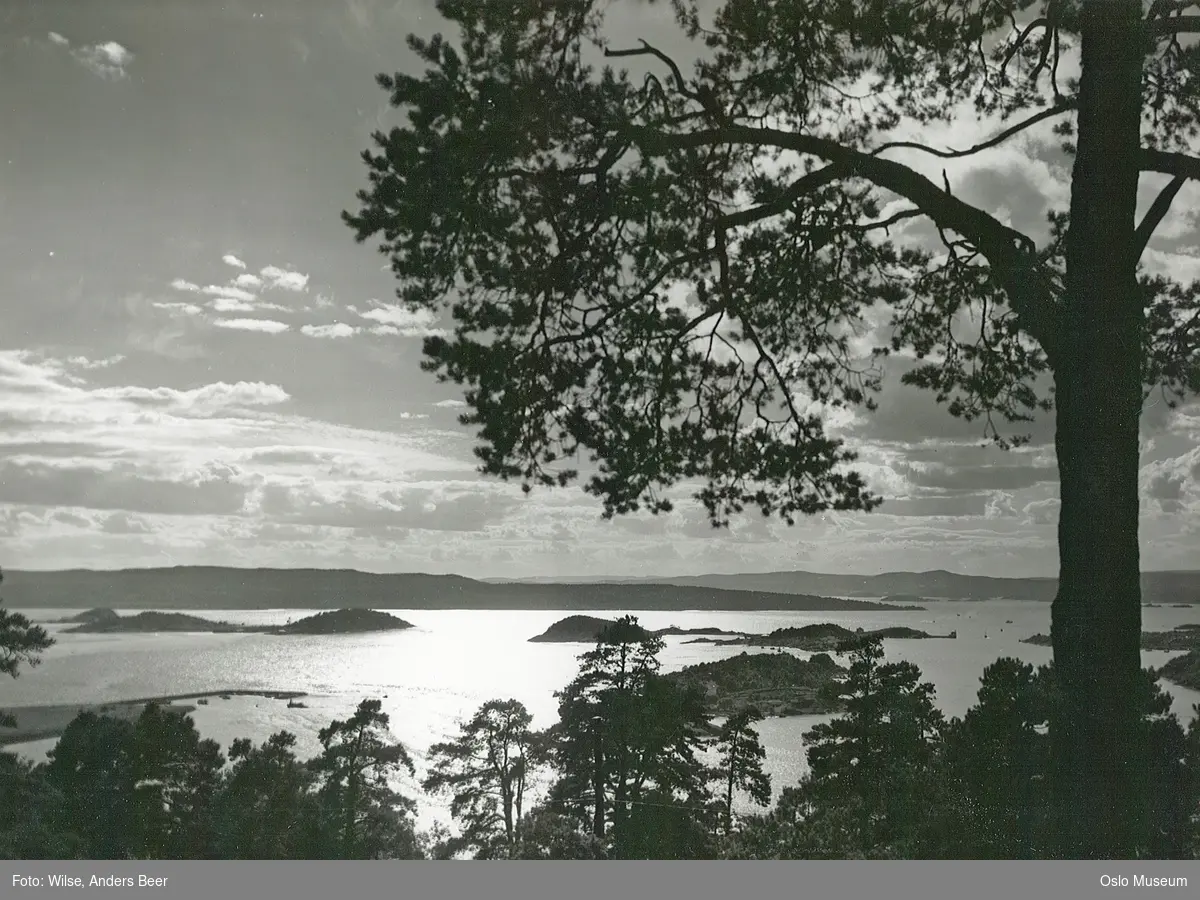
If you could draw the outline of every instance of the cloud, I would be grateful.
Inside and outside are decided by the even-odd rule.
[[[56,32],[51,31],[48,35],[50,41],[60,46],[69,46],[69,42],[67,38]]]
[[[245,302],[249,302],[256,299],[257,295],[237,287],[229,286],[210,285],[203,288],[202,292],[211,296],[226,297],[241,300]]]
[[[334,486],[269,484],[263,488],[260,504],[261,512],[274,520],[291,524],[363,529],[396,528],[442,531],[479,532],[502,521],[512,509],[522,502],[513,491],[495,486],[469,488],[410,486],[380,490],[369,488],[340,489]]]
[[[152,305],[156,308],[166,310],[174,314],[193,316],[203,313],[203,308],[195,304],[175,302],[154,302]]]
[[[427,309],[414,309],[392,304],[384,304],[372,301],[377,304],[374,308],[363,311],[351,306],[349,310],[364,319],[379,323],[376,327],[372,328],[372,333],[382,335],[400,335],[408,337],[421,337],[447,334],[445,330],[436,327],[437,317]]]
[[[236,312],[245,313],[254,313],[258,308],[255,304],[246,302],[238,299],[226,297],[220,297],[208,304],[210,308],[218,312],[225,313],[232,313]]]
[[[177,290],[192,292],[200,292],[201,290],[200,286],[194,283],[185,280],[181,278],[176,278],[171,282],[171,286]]]
[[[465,408],[468,404],[464,401],[460,399],[446,399],[432,404],[436,407],[452,409]]]
[[[288,324],[272,320],[239,318],[241,319],[217,319],[212,323],[217,327],[228,329],[262,332],[272,334],[280,333],[291,329]]]
[[[91,393],[96,398],[126,400],[166,408],[177,415],[210,415],[232,409],[256,406],[267,406],[281,404],[291,399],[289,395],[281,386],[259,382],[242,382],[233,383],[219,382],[188,390],[179,390],[165,387],[147,388],[132,386],[96,389]]]
[[[309,279],[308,275],[286,270],[275,266],[267,266],[261,270],[260,274],[266,281],[268,287],[298,292],[306,290]]]
[[[233,284],[239,287],[246,288],[254,288],[261,287],[263,283],[262,279],[258,276],[250,273],[244,273],[239,275],[233,280]]]
[[[241,513],[250,487],[236,480],[237,470],[215,464],[171,478],[144,474],[140,467],[125,462],[105,468],[79,465],[51,465],[40,462],[7,462],[0,463],[0,502],[37,506],[69,507],[176,515],[230,515]]]
[[[1004,452],[995,449],[990,460],[981,453],[977,462],[974,466],[962,465],[956,466],[938,463],[921,465],[901,464],[900,471],[911,484],[921,487],[950,491],[1010,490],[1026,488],[1045,483],[1056,483],[1058,479],[1057,469],[1053,464],[1045,465],[1022,461],[1020,457],[999,462],[994,458]]]
[[[1022,512],[1028,524],[1039,525],[1047,525],[1057,523],[1061,502],[1058,498],[1048,498],[1041,500],[1033,501],[1025,505]]]
[[[357,333],[358,329],[344,323],[339,322],[327,325],[303,325],[300,330],[303,334],[317,338],[344,338],[352,336]]]
[[[78,368],[89,369],[101,369],[110,367],[124,361],[126,357],[119,354],[110,357],[94,360],[84,356],[79,356],[68,358],[67,363]]]
[[[127,68],[134,58],[133,54],[118,42],[110,41],[80,47],[72,50],[72,55],[89,70],[102,77],[117,80],[125,78],[127,74]]]
[[[222,257],[222,261],[228,265],[234,267],[241,269],[245,269],[247,264],[233,254],[227,254]]]
[[[1153,499],[1157,500],[1164,512],[1173,513],[1182,511],[1184,507],[1182,500],[1184,492],[1184,481],[1182,477],[1165,472],[1157,474],[1150,482],[1147,493]]]
[[[148,534],[153,533],[154,529],[148,521],[142,517],[123,512],[117,512],[106,517],[101,527],[102,532],[113,534]]]

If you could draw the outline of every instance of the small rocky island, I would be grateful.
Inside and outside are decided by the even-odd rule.
[[[615,621],[584,615],[572,615],[556,622],[541,634],[529,639],[530,642],[558,643],[595,643],[605,629],[613,625]],[[650,632],[639,627],[638,631],[648,637]]]
[[[805,661],[789,653],[743,653],[735,657],[691,666],[664,676],[679,685],[695,687],[703,694],[709,713],[715,716],[728,716],[749,707],[757,708],[765,717],[826,714],[840,711],[842,707],[836,688],[839,677],[847,671],[824,652]]]
[[[551,625],[544,633],[528,639],[532,642],[557,643],[596,643],[605,629],[615,624],[613,620],[584,615],[571,615]],[[643,636],[698,635],[724,635],[735,637],[745,633],[729,631],[713,627],[687,629],[674,626],[653,631],[639,627],[638,632]]]
[[[238,625],[185,614],[150,611],[124,617],[114,614],[110,617],[95,617],[65,631],[69,633],[150,633],[174,632],[195,633],[255,633],[285,635],[308,635],[361,633],[410,629],[412,624],[389,614],[368,609],[342,609],[319,613],[282,626],[258,626]]]
[[[118,620],[119,616],[113,609],[105,608],[94,608],[70,617],[54,621],[48,624],[91,624]]]
[[[370,609],[342,609],[334,611],[323,612],[280,627],[268,629],[266,633],[288,635],[307,635],[357,633],[403,630],[413,628],[411,623],[390,614]]]
[[[748,635],[730,640],[718,640],[710,638],[698,638],[688,643],[711,643],[723,645],[742,645],[768,647],[784,647],[819,653],[835,652],[844,644],[867,640],[900,639],[955,639],[958,633],[952,632],[947,635],[934,635],[920,630],[902,626],[888,627],[867,631],[860,628],[852,630],[833,623],[822,623],[803,626],[777,629],[766,635]]]
[[[1200,650],[1200,625],[1183,624],[1168,632],[1142,632],[1140,647],[1143,651],[1164,651],[1168,652]],[[1024,639],[1020,642],[1032,645],[1049,647],[1053,645],[1050,635],[1039,633]]]

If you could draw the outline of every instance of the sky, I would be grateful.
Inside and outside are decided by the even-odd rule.
[[[979,426],[950,419],[927,394],[898,384],[902,359],[890,372],[878,412],[844,415],[831,426],[862,454],[860,469],[887,502],[878,513],[817,516],[788,527],[751,514],[716,532],[692,502],[666,516],[601,519],[599,502],[574,488],[533,492],[478,475],[458,389],[420,371],[421,339],[440,324],[395,305],[392,277],[370,245],[357,245],[339,215],[366,181],[360,155],[373,131],[397,120],[373,79],[377,73],[416,70],[404,36],[446,30],[429,0],[263,0],[241,3],[187,0],[0,0],[0,485],[0,565],[13,569],[104,568],[181,565],[308,566],[506,576],[689,574],[790,569],[865,573],[942,568],[983,575],[1054,575],[1057,490],[1050,415],[1032,425],[1033,444],[1016,453],[981,445]],[[1144,415],[1142,541],[1146,569],[1194,567],[1200,541],[1200,403],[1172,411],[1152,399]],[[946,168],[959,194],[1020,228],[1042,232],[1046,210],[1067,200],[1067,170],[1042,133]],[[1147,264],[1185,279],[1200,275],[1196,220],[1200,190],[1187,186],[1147,252]],[[671,43],[667,4],[624,3],[613,36]],[[953,147],[973,144],[989,127],[968,118],[924,139]],[[1147,177],[1142,192],[1147,205],[1161,182]]]

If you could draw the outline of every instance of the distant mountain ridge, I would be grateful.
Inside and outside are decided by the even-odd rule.
[[[996,599],[1051,602],[1057,589],[1057,577],[1002,578],[959,574],[943,570],[920,572],[893,572],[874,575],[839,575],[798,570],[760,573],[575,579],[572,583],[656,584],[790,594],[808,594],[868,598],[880,598],[977,601]],[[1144,603],[1200,603],[1200,570],[1144,571],[1140,577]],[[545,583],[551,579],[493,579],[494,583]]]
[[[303,569],[245,569],[214,567],[179,567],[150,569],[33,571],[5,570],[2,596],[8,608],[85,608],[181,610],[294,609],[420,609],[693,610],[891,611],[906,608],[860,600],[774,592],[742,591],[693,585],[635,584],[495,584],[455,575],[365,573],[353,570]]]
[[[871,575],[838,575],[797,571],[697,576],[560,580],[477,580],[462,576],[415,573],[380,574],[328,569],[242,569],[216,566],[116,570],[4,571],[3,598],[9,608],[216,609],[537,609],[570,610],[712,610],[845,611],[879,609],[896,611],[900,606],[870,602],[879,598],[978,601],[997,599],[1050,602],[1056,588],[1055,578],[994,578],[941,571]],[[1200,571],[1167,571],[1142,574],[1144,603],[1200,603]]]

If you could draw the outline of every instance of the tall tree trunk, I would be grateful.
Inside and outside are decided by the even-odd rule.
[[[606,815],[605,780],[605,771],[601,732],[597,726],[593,737],[594,741],[593,752],[593,770],[592,774],[594,798],[593,835],[599,839],[603,839],[605,835]]]
[[[1145,764],[1136,705],[1141,623],[1138,480],[1143,314],[1136,277],[1135,220],[1139,165],[1142,53],[1140,0],[1084,0],[1082,14],[1082,69],[1067,256],[1066,311],[1055,367],[1057,419],[1056,443],[1062,500],[1059,528],[1060,580],[1053,608],[1053,656],[1064,703],[1053,732],[1061,854],[1074,858],[1130,858],[1139,843]]]
[[[726,788],[726,795],[724,807],[724,822],[725,832],[727,837],[732,834],[732,808],[736,775],[737,759],[735,753],[735,748],[731,743],[728,778]]]

